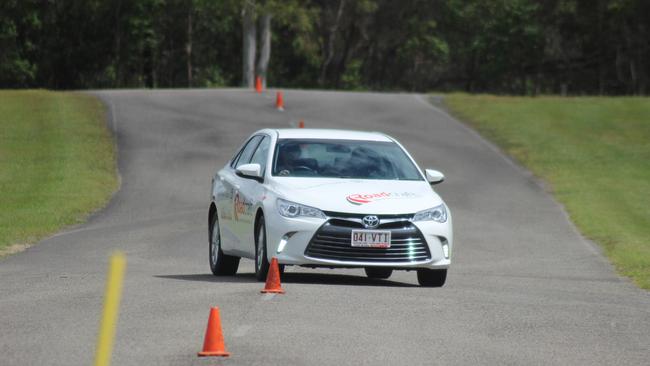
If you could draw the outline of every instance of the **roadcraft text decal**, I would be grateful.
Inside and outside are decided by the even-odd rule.
[[[234,220],[237,221],[239,220],[246,221],[248,220],[242,220],[242,216],[249,216],[252,208],[252,203],[240,197],[239,193],[236,193],[234,200]]]
[[[360,205],[370,203],[377,201],[389,199],[395,199],[410,198],[417,197],[416,193],[409,192],[380,192],[378,193],[360,193],[348,195],[346,198],[349,203],[356,205]]]

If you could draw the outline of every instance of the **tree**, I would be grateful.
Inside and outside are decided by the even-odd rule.
[[[260,41],[261,45],[257,65],[257,75],[261,78],[264,88],[267,84],[267,76],[268,66],[271,54],[271,22],[272,16],[268,12],[259,16],[260,30]]]
[[[35,8],[29,4],[25,5],[15,0],[8,0],[0,4],[0,51],[0,85],[7,87],[25,87],[32,86],[35,80],[37,69],[37,65],[29,59],[29,55],[35,53],[35,45],[33,42],[34,33],[40,29],[41,23]]]
[[[646,94],[650,71],[650,0],[401,0],[286,0],[24,0],[2,0],[0,4],[0,87],[42,87],[59,89],[121,87],[203,87],[244,85],[252,88],[257,74],[267,83],[291,87],[341,88],[345,89],[450,90],[518,94],[556,93],[571,94]]]
[[[243,86],[250,88],[254,87],[255,77],[255,73],[256,39],[255,5],[254,0],[246,0],[243,5],[242,14],[243,45],[242,50],[242,82]]]

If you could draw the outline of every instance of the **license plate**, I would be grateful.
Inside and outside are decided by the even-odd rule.
[[[385,248],[390,248],[391,238],[391,232],[384,230],[352,230],[351,239],[351,246],[354,247]]]

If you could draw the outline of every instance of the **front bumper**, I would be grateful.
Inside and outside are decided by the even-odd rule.
[[[346,235],[345,228],[350,232],[355,224],[342,222],[337,218],[320,219],[312,218],[286,218],[277,214],[267,216],[267,245],[269,258],[275,256],[281,264],[308,266],[339,267],[388,267],[396,269],[413,269],[422,268],[439,269],[448,268],[451,262],[453,240],[451,214],[445,224],[431,221],[415,222],[405,221],[377,228],[381,230],[392,230],[391,249],[385,250],[370,248],[358,249],[346,248],[323,250],[324,246],[318,247],[319,234],[325,233],[330,240],[333,233],[339,243],[344,244]]]

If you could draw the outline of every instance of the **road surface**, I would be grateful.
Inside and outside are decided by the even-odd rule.
[[[579,235],[561,208],[536,180],[468,129],[418,95],[303,91],[285,91],[286,112],[275,111],[273,94],[257,95],[245,89],[166,91],[96,91],[110,109],[109,124],[117,136],[122,187],[109,204],[86,223],[58,234],[21,253],[0,260],[0,365],[88,365],[92,363],[101,310],[108,256],[115,248],[126,251],[128,266],[113,358],[113,365],[380,365],[484,364],[647,365],[650,358],[650,295],[618,276],[596,248]],[[308,127],[341,128],[383,131],[399,139],[422,166],[443,170],[448,180],[436,188],[453,211],[455,231],[454,261],[445,288],[418,288],[415,272],[397,272],[388,280],[366,280],[362,270],[318,270],[290,267],[283,282],[287,295],[268,296],[259,294],[262,285],[254,280],[252,261],[243,260],[237,277],[215,278],[210,273],[208,263],[207,218],[211,175],[228,161],[244,138],[259,128],[286,127],[302,118]],[[210,306],[219,306],[230,359],[198,359]]]

